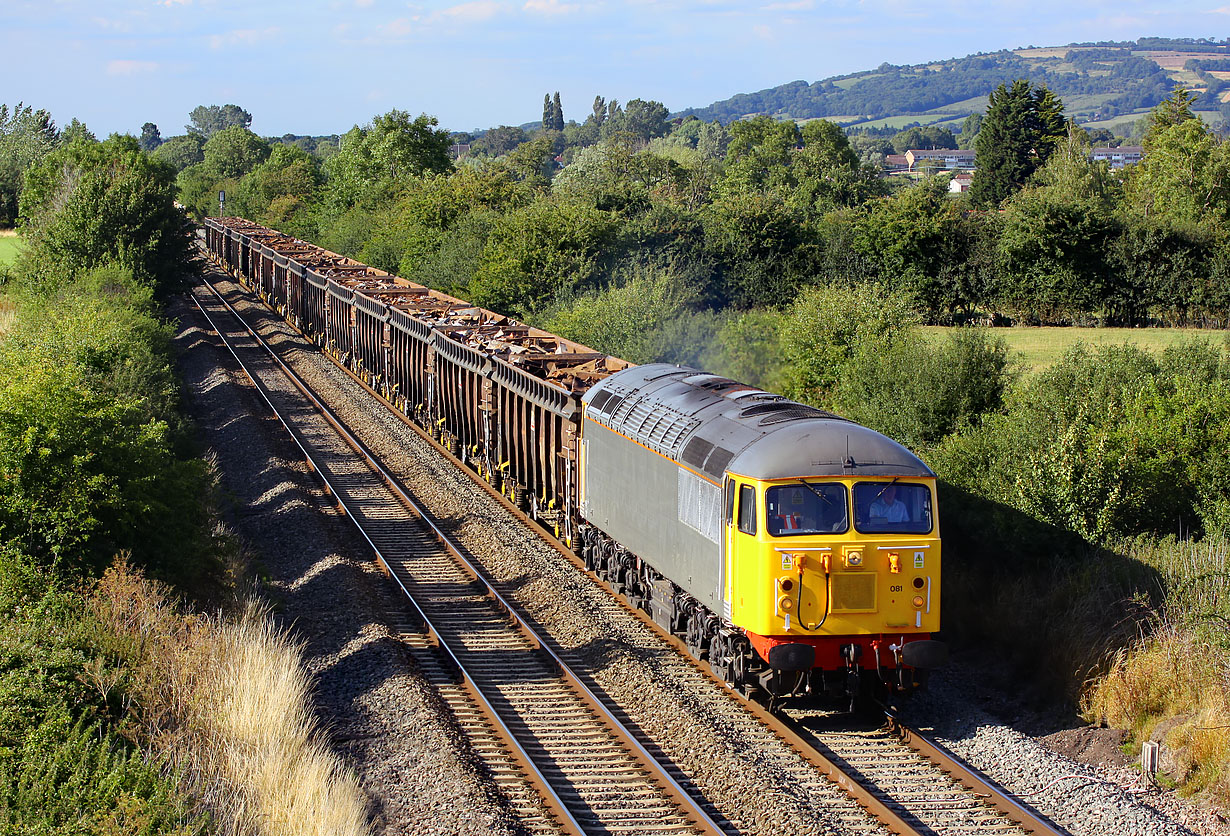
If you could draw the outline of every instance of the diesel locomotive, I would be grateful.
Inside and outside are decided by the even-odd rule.
[[[872,430],[824,411],[700,370],[666,364],[634,365],[241,219],[206,219],[201,238],[208,254],[313,341],[549,530],[610,587],[686,643],[720,678],[750,697],[775,700],[824,694],[851,698],[870,687],[906,693],[946,660],[945,646],[931,637],[940,628],[941,556],[935,474],[906,448]]]

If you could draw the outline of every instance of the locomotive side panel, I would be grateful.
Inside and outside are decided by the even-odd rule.
[[[720,613],[721,565],[720,523],[721,489],[667,459],[594,421],[586,420],[583,427],[584,463],[584,517],[590,522],[709,608]]]

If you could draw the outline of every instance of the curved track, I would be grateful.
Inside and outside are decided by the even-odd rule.
[[[890,833],[907,834],[1035,833],[1056,836],[1066,833],[918,732],[902,725],[890,715],[884,728],[853,730],[847,724],[838,729],[823,721],[814,723],[810,712],[774,714],[744,699],[744,705],[761,722],[852,797]],[[525,771],[521,758],[534,767],[528,752],[513,757],[520,769],[509,762],[510,755],[497,755],[487,762],[506,793],[530,830],[551,826],[543,820],[542,806],[513,786]],[[414,430],[579,568],[584,565],[547,531],[526,516],[361,380],[343,366],[349,376],[382,402]],[[655,832],[635,825],[638,805],[621,807],[617,804],[607,808],[622,825],[608,832]],[[612,711],[591,709],[587,712],[560,711],[550,722],[569,716],[584,722],[615,720]],[[707,827],[729,831],[736,828],[707,810],[689,821],[692,828],[707,820]],[[645,613],[629,608],[649,629],[686,652],[681,640],[662,631]],[[658,766],[665,778],[654,781],[686,796],[682,781],[671,780],[669,766]],[[452,704],[456,698],[462,716],[476,711],[449,693],[446,674],[438,678],[444,685],[443,697]],[[415,582],[407,583],[382,555],[382,560],[408,594],[415,594]],[[540,761],[555,756],[547,746],[536,748]],[[371,464],[390,485],[396,482],[371,458]],[[489,584],[489,595],[507,610],[509,606]],[[575,826],[604,826],[596,816]],[[647,747],[634,741],[633,748],[647,758]],[[553,810],[567,806],[559,799],[546,804]],[[535,636],[536,647],[548,654],[550,648]],[[482,572],[471,566],[466,572],[479,579]],[[495,710],[492,704],[483,704],[482,713]],[[552,664],[564,668],[564,662],[557,656]],[[353,449],[363,449],[359,442],[351,438]],[[548,776],[539,774],[537,779],[545,784]],[[510,696],[500,702],[517,702]],[[476,743],[479,749],[492,744]],[[407,629],[408,639],[416,631]]]

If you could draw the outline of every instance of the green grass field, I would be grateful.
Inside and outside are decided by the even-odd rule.
[[[7,234],[7,231],[0,231],[0,265],[7,265],[13,263],[17,256],[20,245],[20,238],[13,234]]]
[[[1206,340],[1220,346],[1230,338],[1230,331],[1190,329],[1140,328],[1019,327],[994,329],[991,334],[1003,338],[1008,346],[1012,357],[1019,362],[1025,374],[1036,373],[1060,359],[1069,348],[1080,341],[1090,345],[1120,345],[1128,343],[1152,352],[1158,352],[1175,343],[1195,339]],[[937,338],[949,329],[938,326],[923,327],[923,332]]]

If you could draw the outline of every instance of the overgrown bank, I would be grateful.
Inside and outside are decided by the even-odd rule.
[[[63,142],[27,172],[21,207],[27,244],[2,285],[9,315],[0,338],[0,831],[17,834],[366,833],[366,802],[352,777],[315,741],[312,706],[298,649],[234,591],[235,546],[216,526],[213,483],[180,410],[170,339],[159,301],[189,274],[189,226],[174,202],[173,171],[141,152],[130,138],[114,137],[100,144],[87,137]],[[222,613],[211,619],[189,614],[200,607]]]

